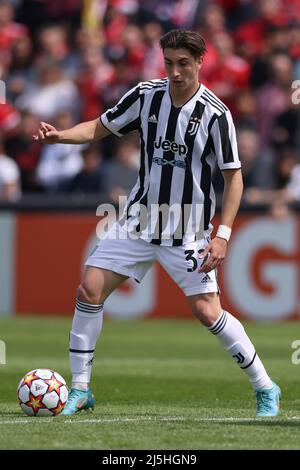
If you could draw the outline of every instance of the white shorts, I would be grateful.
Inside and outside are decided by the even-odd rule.
[[[126,236],[125,230],[116,223],[94,249],[86,261],[85,265],[106,269],[133,278],[138,282],[142,280],[154,261],[158,261],[170,276],[184,292],[186,296],[206,293],[219,292],[218,288],[215,269],[207,274],[198,272],[202,262],[199,258],[199,251],[204,249],[209,242],[209,238],[196,241],[185,245],[172,247],[156,245],[147,242],[140,238],[136,239],[132,239]]]

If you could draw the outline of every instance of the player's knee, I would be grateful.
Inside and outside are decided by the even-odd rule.
[[[200,300],[194,305],[192,309],[194,314],[200,321],[204,326],[209,327],[214,324],[214,323],[217,319],[219,315],[219,311],[218,313],[209,302],[205,300]]]
[[[77,293],[77,297],[80,301],[96,305],[100,304],[99,303],[100,297],[99,292],[95,292],[97,291],[88,283],[83,281],[78,288]]]

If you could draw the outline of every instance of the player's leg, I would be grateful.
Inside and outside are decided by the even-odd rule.
[[[218,293],[206,293],[190,296],[188,296],[189,303],[194,314],[209,331],[217,337],[222,345],[229,353],[237,363],[241,369],[247,374],[256,394],[258,408],[257,413],[258,416],[274,416],[278,414],[279,408],[280,391],[278,386],[272,382],[265,369],[258,355],[241,322],[228,312],[222,309]]]
[[[92,365],[96,343],[101,332],[103,319],[103,305],[106,298],[122,283],[129,277],[104,269],[88,266],[85,270],[81,284],[78,289],[77,293],[76,306],[70,334],[70,359],[72,375],[72,386],[78,389],[87,390],[90,379]]]
[[[106,299],[121,283],[125,281],[128,277],[105,269],[87,266],[85,270],[81,284],[78,289],[77,294],[76,305],[70,335],[70,363],[72,375],[72,386],[67,405],[62,414],[65,415],[71,415],[83,409],[94,408],[95,401],[89,386],[94,355],[97,340],[101,332],[103,319],[103,304]]]
[[[107,235],[94,249],[86,262],[87,267],[77,294],[76,307],[70,334],[70,360],[73,379],[71,394],[62,414],[72,414],[83,408],[93,408],[94,399],[89,388],[89,384],[96,342],[102,327],[103,304],[107,297],[123,282],[130,276],[140,282],[150,267],[154,257],[153,247],[148,243],[139,239],[129,239],[118,224],[115,224]]]
[[[181,247],[159,247],[157,252],[159,261],[173,279],[185,293],[195,316],[217,337],[223,346],[232,356],[241,368],[249,377],[257,397],[259,416],[270,416],[278,414],[278,403],[280,392],[279,388],[272,382],[256,352],[241,323],[229,313],[222,309],[220,302],[215,270],[207,274],[198,272],[200,267],[199,252],[205,247],[209,240],[202,239]]]

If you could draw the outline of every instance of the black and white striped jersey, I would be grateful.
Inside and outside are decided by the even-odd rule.
[[[127,226],[128,230],[136,230],[140,237],[149,242],[166,246],[179,245],[191,242],[209,232],[212,228],[210,223],[215,211],[215,195],[212,183],[213,168],[216,162],[221,170],[241,168],[237,147],[235,130],[230,111],[208,88],[201,84],[192,98],[181,107],[174,107],[169,91],[169,79],[142,82],[125,94],[115,107],[102,114],[101,121],[106,128],[117,136],[122,136],[134,130],[140,131],[141,159],[138,179],[129,196],[126,208],[127,220],[131,221]]]

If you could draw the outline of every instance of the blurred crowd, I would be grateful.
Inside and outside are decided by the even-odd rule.
[[[111,106],[131,87],[141,81],[165,76],[162,57],[158,42],[163,33],[174,28],[187,28],[199,31],[206,40],[208,50],[200,74],[200,80],[222,99],[231,109],[236,126],[240,157],[242,161],[245,189],[243,203],[249,205],[275,201],[279,204],[300,201],[300,42],[300,1],[295,0],[130,0],[0,0],[0,78],[5,86],[6,101],[0,95],[0,200],[17,200],[25,193],[49,193],[78,194],[105,193],[110,200],[116,202],[119,195],[127,194],[137,178],[139,163],[139,137],[132,133],[120,140],[112,136],[91,146],[41,145],[31,139],[41,120],[51,123],[59,129],[67,128],[81,121],[94,119]],[[217,170],[214,176],[217,193],[222,193],[222,178]]]

